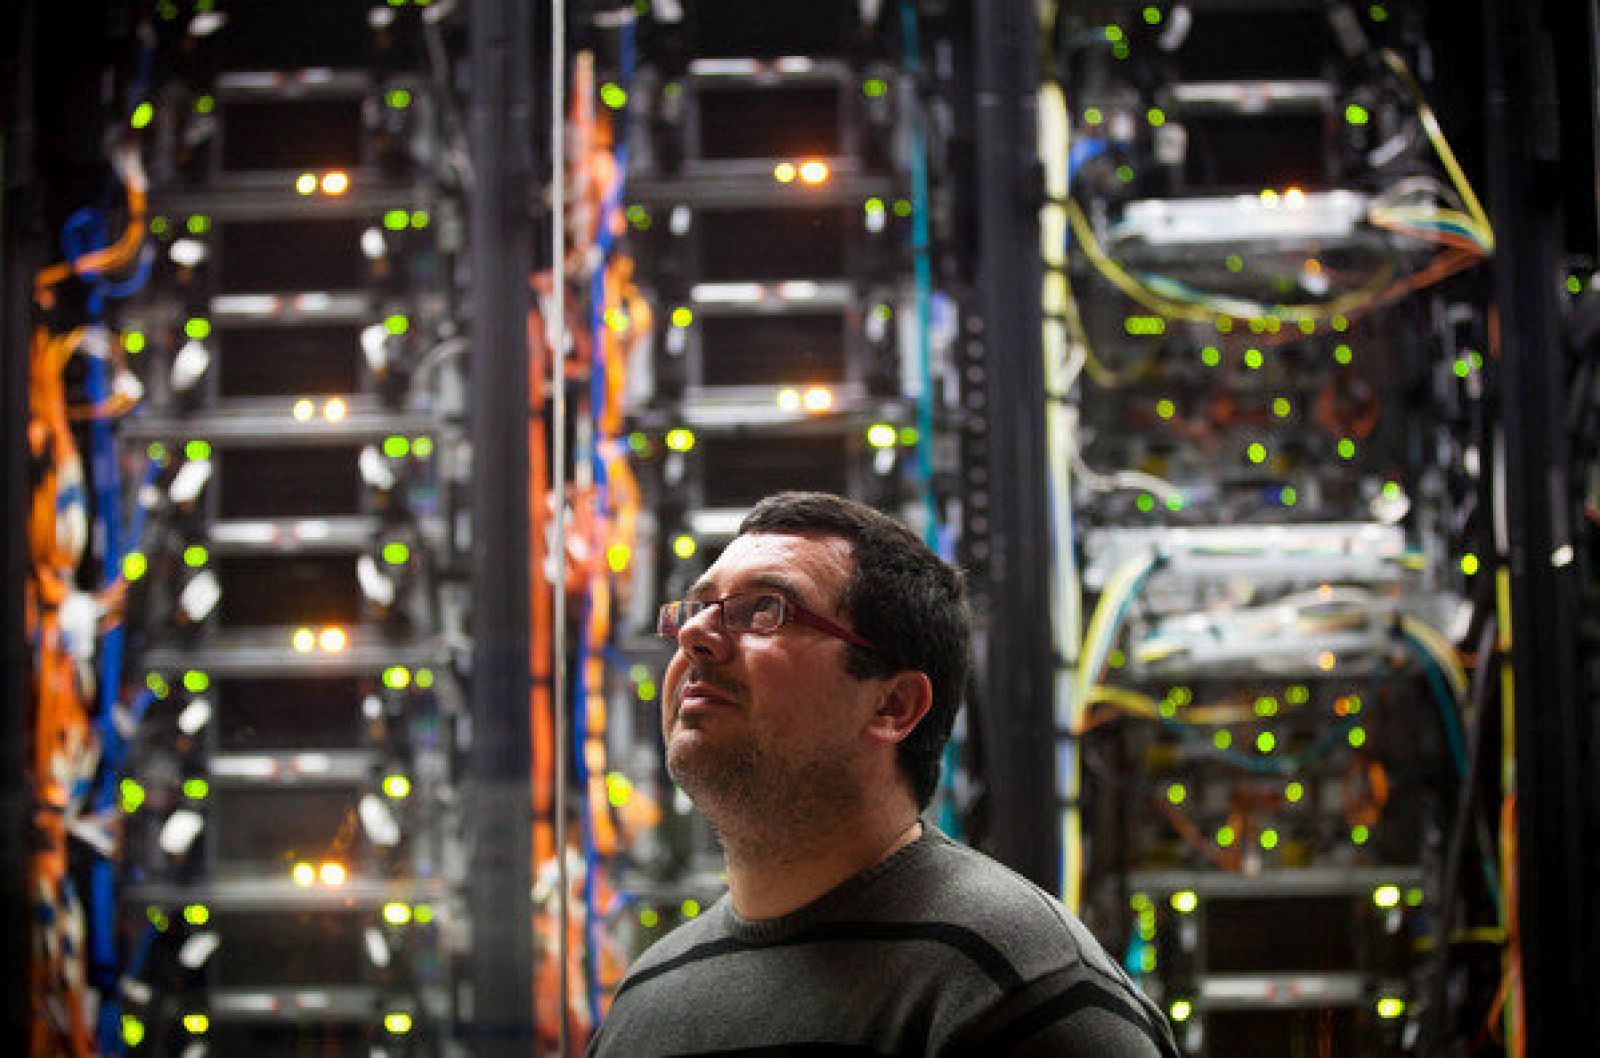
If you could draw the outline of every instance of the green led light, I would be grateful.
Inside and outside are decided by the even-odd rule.
[[[1349,438],[1342,438],[1337,445],[1337,452],[1340,457],[1347,460],[1353,459],[1356,453],[1356,447],[1354,441]]]
[[[154,118],[154,107],[149,101],[139,102],[135,108],[130,119],[130,126],[135,129],[142,129],[148,126]]]
[[[210,230],[211,220],[207,215],[201,214],[188,216],[186,223],[187,230],[192,234],[199,235],[203,234]]]
[[[410,922],[413,916],[411,908],[403,902],[394,901],[383,905],[382,915],[386,923],[393,926],[402,926]]]
[[[125,555],[122,564],[122,572],[125,579],[129,582],[135,582],[142,578],[148,570],[148,560],[141,552],[133,551]]]
[[[385,456],[396,459],[404,457],[410,453],[411,445],[406,437],[395,435],[391,435],[382,442],[382,451]]]
[[[619,110],[625,106],[628,98],[627,93],[621,86],[609,82],[601,86],[600,95],[602,103],[610,109]]]
[[[126,332],[123,336],[123,347],[127,353],[136,355],[144,350],[147,344],[146,336],[141,332],[136,330]]]
[[[1465,553],[1460,560],[1460,568],[1463,574],[1471,576],[1475,575],[1480,569],[1480,562],[1477,556],[1472,553]]]
[[[1406,1009],[1406,1004],[1404,1000],[1394,996],[1385,996],[1378,999],[1375,1005],[1375,1010],[1380,1018],[1388,1020],[1398,1018],[1404,1014]]]
[[[1130,316],[1125,318],[1124,324],[1126,332],[1130,335],[1139,336],[1152,336],[1164,334],[1166,330],[1166,320],[1159,316]]]
[[[1227,270],[1236,273],[1242,271],[1244,264],[1243,258],[1237,254],[1231,254],[1226,257],[1224,264]]]
[[[1232,332],[1234,328],[1234,321],[1230,316],[1222,315],[1217,318],[1215,322],[1216,330],[1220,333],[1227,334]]]
[[[1133,181],[1135,174],[1134,170],[1131,165],[1125,164],[1120,164],[1115,171],[1117,178],[1123,183],[1129,183]]]
[[[140,1018],[131,1014],[123,1014],[121,1018],[122,1039],[128,1047],[137,1047],[145,1040],[146,1030],[144,1024]]]
[[[1174,492],[1167,494],[1165,502],[1169,510],[1173,512],[1178,512],[1182,510],[1185,504],[1184,497],[1178,493]]]
[[[122,810],[129,815],[136,812],[143,803],[146,795],[142,785],[130,778],[123,778],[119,784],[119,799]]]
[[[405,543],[397,541],[391,541],[384,544],[381,553],[383,560],[390,565],[404,565],[410,558],[409,548]]]
[[[1152,107],[1147,110],[1146,118],[1149,124],[1153,127],[1159,127],[1165,124],[1166,117],[1163,110],[1158,107]]]
[[[692,919],[698,917],[701,912],[701,906],[697,900],[693,898],[689,898],[684,900],[680,906],[680,911],[683,917],[687,919]]]
[[[1298,781],[1292,781],[1286,785],[1284,795],[1286,800],[1290,803],[1298,803],[1304,798],[1304,789],[1303,784]]]
[[[195,544],[185,548],[183,554],[183,560],[186,565],[192,568],[203,567],[207,562],[209,557],[207,549],[202,545]]]
[[[151,218],[149,225],[149,229],[152,234],[158,236],[162,236],[166,235],[169,229],[169,222],[167,218],[163,216],[156,216]]]
[[[390,666],[383,671],[382,678],[385,686],[393,690],[403,690],[411,684],[411,675],[410,670],[402,666]]]
[[[1200,354],[1202,362],[1208,367],[1217,367],[1221,361],[1221,352],[1216,346],[1208,345],[1201,349]]]
[[[1130,908],[1136,912],[1142,912],[1153,907],[1152,901],[1147,894],[1140,892],[1135,892],[1130,898]]]
[[[1368,16],[1373,22],[1378,23],[1387,21],[1388,17],[1387,9],[1382,4],[1371,4],[1368,9]]]
[[[146,916],[151,925],[160,932],[166,932],[170,925],[170,920],[163,910],[158,906],[151,904],[146,907]]]
[[[1583,281],[1576,275],[1569,275],[1565,281],[1566,288],[1569,293],[1576,295],[1582,293],[1583,289]]]
[[[157,699],[165,699],[170,692],[170,688],[166,680],[159,673],[151,672],[146,675],[146,686]]]
[[[1164,420],[1169,420],[1174,417],[1176,410],[1174,402],[1166,398],[1161,398],[1156,405],[1157,416]]]
[[[1404,897],[1405,904],[1409,907],[1420,907],[1424,900],[1424,892],[1421,888],[1413,887],[1406,890]]]
[[[1169,1013],[1172,1020],[1176,1022],[1185,1022],[1193,1015],[1193,1005],[1191,1001],[1179,999],[1173,1002],[1169,1008]]]
[[[1141,948],[1138,955],[1139,963],[1138,972],[1142,974],[1149,974],[1155,972],[1157,959],[1156,952],[1153,946],[1146,945]]]
[[[385,98],[387,105],[393,109],[405,109],[412,103],[412,95],[407,89],[397,88],[387,92]]]
[[[203,340],[211,334],[211,325],[207,319],[200,317],[195,317],[187,320],[184,326],[184,332],[188,338],[198,341]]]
[[[381,788],[386,797],[396,800],[406,799],[411,790],[411,783],[407,776],[396,773],[384,777],[381,784]]]
[[[909,426],[905,426],[900,428],[897,435],[898,443],[903,447],[915,447],[919,442],[920,436],[918,431],[915,427]]]
[[[1086,125],[1096,127],[1102,124],[1104,120],[1103,112],[1098,107],[1087,107],[1083,114],[1083,119]]]
[[[1163,718],[1172,719],[1176,714],[1178,705],[1169,699],[1163,699],[1158,706],[1158,711]]]
[[[1401,496],[1402,492],[1401,486],[1396,482],[1391,480],[1386,482],[1382,487],[1382,493],[1385,498],[1392,500],[1397,499]]]
[[[409,329],[409,318],[402,314],[391,314],[384,319],[384,326],[387,332],[394,335],[405,334]]]
[[[633,204],[628,207],[626,214],[629,223],[639,230],[648,230],[651,224],[651,218],[649,212],[643,205]]]
[[[1143,19],[1147,24],[1152,26],[1159,25],[1162,19],[1162,13],[1158,7],[1151,5],[1145,7],[1142,12]]]
[[[862,84],[863,95],[869,98],[880,98],[888,92],[888,83],[880,78],[868,78]]]
[[[1287,507],[1292,507],[1296,505],[1297,501],[1297,490],[1292,486],[1285,486],[1280,489],[1279,496],[1279,501],[1282,506]]]
[[[686,452],[692,449],[695,443],[695,435],[691,430],[684,428],[674,428],[665,434],[665,444],[671,451]]]
[[[1370,116],[1365,107],[1355,103],[1351,103],[1346,106],[1344,113],[1346,122],[1353,126],[1363,126],[1368,124]]]
[[[628,778],[620,773],[612,772],[606,777],[607,799],[613,807],[622,808],[630,801],[633,793],[633,785]]]
[[[884,212],[885,206],[881,198],[871,197],[864,201],[863,206],[864,212],[869,215],[876,215]]]
[[[640,925],[647,929],[654,929],[659,925],[660,921],[659,913],[652,907],[646,906],[641,908],[639,915]]]
[[[1360,748],[1365,745],[1367,738],[1367,734],[1364,728],[1360,726],[1352,726],[1347,733],[1347,741],[1352,748]]]
[[[186,922],[194,926],[204,926],[209,920],[209,910],[204,904],[189,904],[183,910],[183,916]]]
[[[1104,39],[1108,42],[1115,43],[1124,41],[1125,37],[1124,32],[1120,26],[1112,24],[1104,27],[1103,33]]]
[[[1252,347],[1245,350],[1244,357],[1244,362],[1247,368],[1251,370],[1258,370],[1264,365],[1264,355],[1259,348]]]
[[[1172,783],[1167,787],[1166,794],[1168,801],[1174,805],[1180,805],[1184,803],[1187,798],[1187,791],[1185,786],[1181,783]]]
[[[1453,362],[1452,369],[1456,377],[1463,379],[1467,378],[1470,374],[1472,370],[1472,365],[1469,359],[1465,357],[1459,357]]]
[[[1190,914],[1196,910],[1199,902],[1197,893],[1191,890],[1182,890],[1172,894],[1169,901],[1172,908],[1182,914]]]
[[[685,328],[691,325],[694,318],[693,311],[689,308],[685,306],[680,306],[673,309],[671,316],[671,322],[674,327]]]
[[[1270,754],[1276,748],[1277,742],[1275,735],[1271,732],[1267,731],[1263,731],[1258,734],[1255,741],[1256,749],[1263,754]]]
[[[1267,451],[1265,446],[1259,442],[1254,442],[1249,445],[1247,449],[1247,457],[1251,463],[1258,464],[1264,463],[1267,457]]]
[[[900,198],[894,202],[892,208],[895,215],[903,219],[911,216],[913,212],[912,204],[908,199]]]
[[[676,537],[672,543],[672,551],[679,559],[687,559],[693,556],[698,549],[697,544],[693,537],[685,534]]]
[[[1109,654],[1107,660],[1109,667],[1116,669],[1120,669],[1124,667],[1127,661],[1126,654],[1121,648],[1115,648]]]
[[[412,450],[416,457],[420,459],[426,459],[430,457],[434,448],[434,440],[430,437],[422,436],[414,439],[412,443]]]
[[[1281,396],[1274,399],[1272,403],[1272,409],[1275,416],[1279,418],[1288,418],[1292,413],[1292,402],[1286,397]]]
[[[1257,716],[1265,718],[1275,716],[1279,711],[1279,704],[1276,698],[1269,695],[1258,696],[1254,703],[1254,711]]]
[[[209,794],[209,786],[204,778],[192,777],[185,780],[182,784],[182,791],[185,797],[191,800],[202,800]]]
[[[1391,884],[1386,884],[1377,887],[1373,892],[1372,899],[1375,906],[1384,909],[1394,908],[1399,905],[1401,898],[1401,892],[1398,886]]]
[[[430,669],[424,668],[416,670],[414,682],[416,686],[421,689],[429,689],[434,685],[435,679],[434,672]]]
[[[880,322],[889,322],[893,317],[893,309],[888,303],[879,303],[873,307],[873,317]]]
[[[1370,828],[1364,824],[1358,824],[1351,828],[1350,836],[1352,843],[1356,845],[1365,845],[1370,839]]]
[[[405,209],[393,209],[385,212],[383,219],[384,226],[391,231],[402,231],[409,225],[409,217]]]
[[[1309,701],[1309,688],[1303,684],[1293,684],[1286,689],[1285,696],[1286,700],[1292,705],[1302,705]]]
[[[1343,315],[1335,315],[1330,320],[1330,326],[1336,332],[1343,333],[1348,331],[1350,325],[1347,317]]]
[[[1274,829],[1268,828],[1263,830],[1258,839],[1262,848],[1269,851],[1276,848],[1280,840],[1279,833]]]
[[[182,682],[185,690],[193,694],[202,693],[210,687],[208,674],[200,670],[188,670],[183,675]]]
[[[1231,826],[1223,825],[1216,833],[1215,839],[1217,844],[1221,847],[1228,847],[1232,845],[1236,839],[1236,835],[1234,830]]]
[[[1216,731],[1213,737],[1213,743],[1216,748],[1220,750],[1227,750],[1231,748],[1233,742],[1233,738],[1231,732],[1225,729]]]
[[[897,432],[894,426],[886,423],[877,423],[870,426],[865,434],[868,442],[873,448],[884,449],[894,447],[897,441]]]
[[[1150,493],[1141,493],[1136,499],[1135,503],[1138,510],[1144,513],[1151,513],[1155,507],[1155,499]]]
[[[211,447],[207,441],[195,439],[187,442],[184,448],[185,458],[191,461],[197,462],[209,460],[211,453]]]
[[[427,924],[432,922],[434,915],[431,905],[425,904],[419,904],[414,907],[414,920],[420,924]]]
[[[651,448],[648,436],[641,431],[634,431],[629,434],[627,441],[629,449],[633,454],[641,456],[648,454]]]
[[[636,693],[639,700],[646,702],[655,701],[658,691],[657,686],[653,680],[647,678],[636,682]]]

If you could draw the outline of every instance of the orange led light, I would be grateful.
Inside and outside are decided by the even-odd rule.
[[[324,193],[332,195],[340,195],[345,193],[349,188],[350,181],[348,175],[341,171],[335,170],[324,174],[321,181],[321,187]]]
[[[347,644],[347,637],[345,632],[337,627],[327,627],[321,633],[319,639],[319,645],[324,652],[331,653],[338,653],[343,651]]]
[[[819,160],[809,160],[802,163],[799,168],[800,179],[806,184],[815,185],[825,182],[829,175],[829,168],[826,163]]]
[[[332,398],[324,404],[324,417],[329,421],[337,422],[345,418],[347,411],[347,406],[344,400],[340,398]]]
[[[315,870],[310,863],[300,862],[293,867],[292,876],[295,883],[301,886],[309,886],[315,881]]]
[[[347,881],[347,872],[343,865],[333,861],[322,863],[319,874],[323,884],[330,886],[341,886]]]
[[[813,387],[806,390],[803,397],[803,402],[807,411],[817,413],[828,411],[833,406],[833,394],[826,387]]]

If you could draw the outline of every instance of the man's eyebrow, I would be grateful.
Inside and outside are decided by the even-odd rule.
[[[806,595],[793,580],[778,574],[765,573],[754,575],[740,584],[736,591],[740,593],[756,590],[771,590],[776,591],[803,605],[808,605]],[[714,581],[702,577],[691,586],[686,595],[687,598],[698,599],[717,596],[718,590]]]

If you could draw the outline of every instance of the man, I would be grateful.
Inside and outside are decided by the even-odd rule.
[[[662,723],[669,772],[714,825],[724,849],[729,893],[706,913],[670,934],[642,956],[618,989],[613,1008],[591,1047],[592,1055],[778,1054],[1176,1056],[1165,1021],[1082,926],[1041,889],[920,820],[933,792],[969,662],[970,633],[961,579],[900,523],[870,507],[823,493],[783,493],[758,503],[723,554],[682,600],[662,607],[659,631],[678,644],[665,678]]]

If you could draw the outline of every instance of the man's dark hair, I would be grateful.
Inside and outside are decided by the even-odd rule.
[[[945,563],[903,523],[867,505],[831,494],[811,492],[782,492],[761,500],[741,522],[739,533],[800,533],[837,537],[852,544],[854,565],[838,605],[857,633],[877,646],[876,651],[849,645],[845,669],[855,678],[878,678],[909,670],[924,672],[933,687],[929,713],[898,746],[899,766],[911,783],[919,808],[926,808],[937,786],[943,749],[949,737],[970,666],[970,624],[961,574]]]

